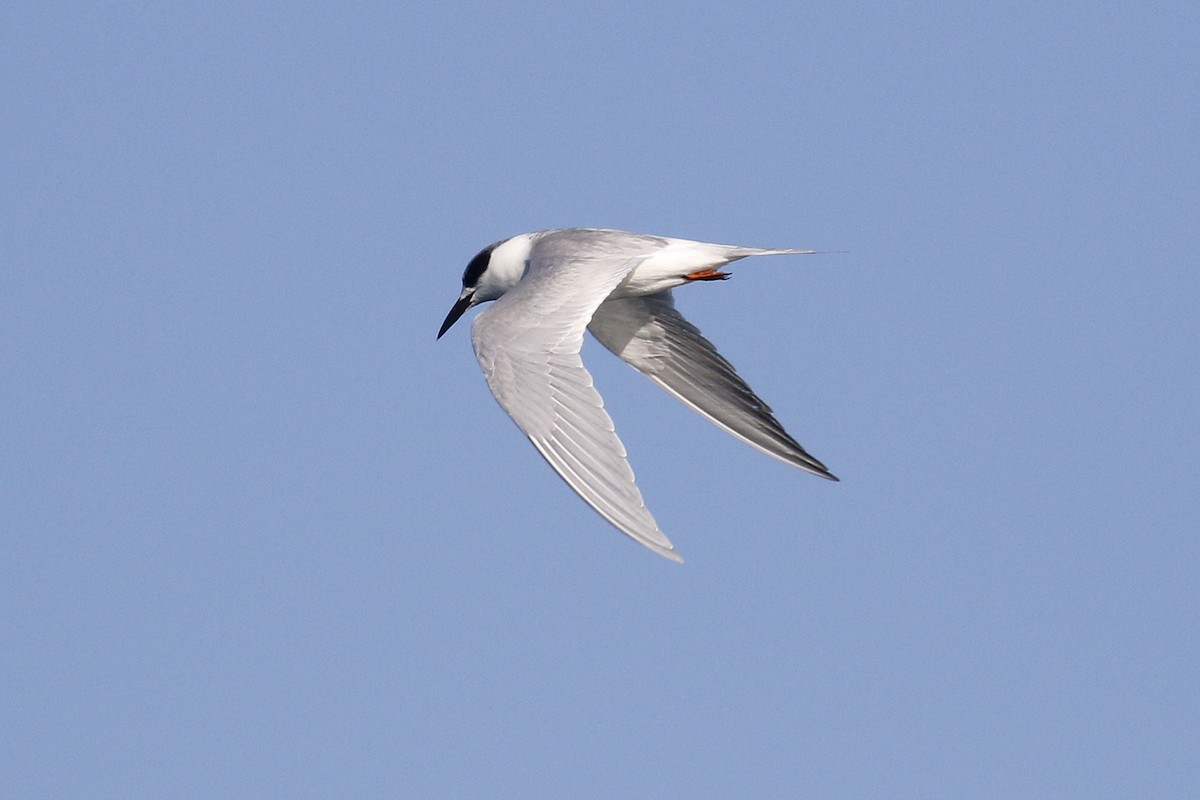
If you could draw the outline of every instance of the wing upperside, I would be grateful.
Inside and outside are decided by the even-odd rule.
[[[764,453],[822,477],[837,480],[821,462],[813,457],[782,427],[769,408],[741,378],[733,367],[697,329],[676,311],[669,292],[653,295],[609,300],[597,309],[588,328],[603,345],[713,423]]]

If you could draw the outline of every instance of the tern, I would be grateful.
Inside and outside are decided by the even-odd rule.
[[[722,267],[749,256],[816,253],[811,250],[740,247],[606,229],[570,228],[522,234],[488,245],[470,261],[463,274],[461,292],[436,335],[439,340],[469,308],[490,301],[497,301],[474,318],[470,340],[493,396],[564,481],[599,514],[628,537],[671,560],[682,560],[645,505],[623,446],[580,355],[585,328],[609,350],[716,425],[768,455],[831,481],[838,479],[784,430],[767,406],[700,332],[675,309],[672,289],[690,283],[728,279]]]

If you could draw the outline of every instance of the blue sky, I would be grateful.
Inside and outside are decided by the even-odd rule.
[[[7,797],[1194,797],[1200,794],[1200,597],[1199,347],[1200,13],[1185,4],[1016,3],[1003,6],[749,3],[714,9],[681,4],[169,4],[9,4],[0,12],[0,84],[6,120],[0,148],[0,506],[5,554],[0,561],[0,795]],[[461,325],[434,342],[467,260],[487,242],[522,231],[583,224],[750,245],[845,250],[839,254],[742,262],[731,281],[681,290],[678,305],[723,351],[799,440],[843,480],[831,485],[765,457],[710,426],[591,342],[584,351],[656,518],[688,561],[677,566],[630,543],[568,492],[490,398]]]

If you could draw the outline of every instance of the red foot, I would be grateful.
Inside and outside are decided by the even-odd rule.
[[[721,272],[714,268],[706,268],[683,276],[685,280],[697,281],[702,280],[706,281],[717,280],[724,280],[729,278],[731,274]]]

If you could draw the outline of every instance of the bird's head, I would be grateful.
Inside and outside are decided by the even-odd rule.
[[[440,339],[468,309],[481,303],[497,299],[517,284],[527,269],[532,241],[532,234],[524,234],[494,243],[486,247],[470,260],[463,274],[461,293],[445,319],[437,335]]]

